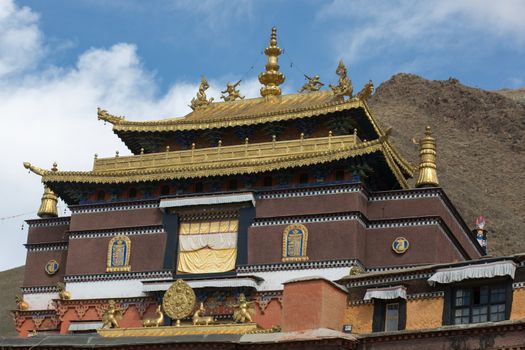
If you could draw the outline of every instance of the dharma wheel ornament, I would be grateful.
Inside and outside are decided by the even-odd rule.
[[[179,279],[170,286],[164,295],[162,305],[165,312],[170,318],[176,320],[176,326],[180,326],[180,320],[190,315],[195,308],[196,298],[195,294],[191,287],[187,283],[180,279]]]

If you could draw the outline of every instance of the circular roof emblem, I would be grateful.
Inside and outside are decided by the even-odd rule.
[[[55,259],[48,261],[45,266],[45,272],[49,275],[54,275],[59,269],[59,264]]]
[[[409,242],[406,238],[402,237],[398,237],[393,241],[392,246],[392,248],[394,252],[398,254],[402,254],[406,252],[408,250],[409,246]]]

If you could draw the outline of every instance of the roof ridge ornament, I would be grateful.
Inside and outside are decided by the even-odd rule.
[[[362,101],[366,100],[371,96],[374,91],[374,86],[372,80],[369,80],[368,83],[365,84],[361,91],[360,91],[356,94],[356,98]]]
[[[243,99],[246,97],[240,95],[240,91],[235,89],[238,85],[239,86],[242,80],[239,80],[238,82],[234,84],[229,82],[227,84],[226,90],[220,92],[223,94],[229,93],[228,94],[227,96],[223,95],[220,97],[226,101],[234,101],[238,98],[239,99]]]
[[[285,81],[285,77],[283,73],[279,71],[278,56],[282,53],[282,49],[277,46],[277,28],[273,26],[269,46],[264,49],[264,52],[268,58],[267,64],[265,66],[265,72],[260,73],[258,78],[260,83],[264,85],[260,90],[261,96],[265,97],[276,96],[281,96],[281,90],[279,86]]]
[[[420,159],[419,170],[419,176],[415,187],[438,187],[439,183],[437,175],[436,156],[437,156],[436,147],[436,141],[432,134],[430,126],[427,126],[425,130],[425,136],[419,140],[413,140],[414,143],[419,144],[420,149],[419,152]]]
[[[125,117],[121,116],[116,116],[108,113],[107,110],[102,109],[98,106],[97,111],[98,120],[103,120],[104,122],[108,122],[114,125],[119,123],[124,120],[125,120]]]
[[[207,106],[213,102],[214,98],[207,99],[206,93],[205,92],[209,87],[209,85],[205,76],[202,76],[201,79],[198,92],[197,91],[196,97],[192,98],[190,106],[194,111]]]
[[[307,81],[298,92],[301,93],[306,91],[307,92],[315,92],[319,91],[324,84],[320,81],[320,76],[318,75],[311,77],[305,74],[303,74],[305,78]]]
[[[341,59],[336,70],[336,73],[339,77],[338,84],[334,85],[330,84],[329,86],[332,90],[336,97],[342,97],[347,96],[350,98],[352,98],[353,89],[351,81],[347,74],[347,69],[342,59]]]

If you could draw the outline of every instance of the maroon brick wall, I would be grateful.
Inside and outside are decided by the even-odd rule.
[[[108,244],[112,237],[103,237],[99,238],[72,239],[69,244],[67,273],[68,275],[87,274],[99,274],[106,273]],[[156,234],[132,235],[128,236],[131,241],[131,255],[130,257],[131,271],[157,271],[162,269],[166,239],[166,233]]]
[[[107,212],[87,213],[74,214],[71,217],[70,231],[76,231],[110,229],[131,227],[150,226],[160,225],[162,222],[162,214],[159,208],[151,208],[153,209],[121,210]]]
[[[67,232],[69,229],[69,225],[62,225],[58,226],[44,226],[40,227],[34,226],[30,226],[28,230],[28,236],[27,243],[31,244],[40,243],[47,243],[52,242],[67,241]]]
[[[62,280],[66,270],[67,252],[66,250],[59,250],[55,251],[43,251],[37,252],[35,251],[27,253],[26,260],[23,287],[40,286],[51,286]],[[59,263],[60,267],[58,271],[54,275],[50,276],[44,270],[46,263],[53,259]]]

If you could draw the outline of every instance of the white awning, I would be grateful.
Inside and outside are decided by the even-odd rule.
[[[395,299],[399,298],[406,299],[406,287],[402,286],[394,286],[392,287],[379,288],[371,289],[367,289],[364,299],[365,300],[380,299],[384,300]]]
[[[161,199],[159,207],[161,208],[182,207],[188,206],[209,205],[218,205],[223,204],[234,203],[251,202],[254,207],[255,205],[255,199],[252,193],[241,193],[237,194],[218,195],[202,196],[195,196],[179,198],[169,198]]]
[[[439,269],[428,279],[428,283],[433,286],[437,283],[445,284],[462,281],[462,280],[469,279],[492,278],[498,276],[509,276],[514,279],[516,264],[511,261],[499,261],[497,262],[476,264],[453,268]]]
[[[251,278],[230,278],[226,279],[217,279],[195,280],[190,280],[184,281],[193,289],[212,287],[232,288],[235,287],[248,287],[257,288],[258,282]],[[144,283],[143,288],[143,292],[166,291],[173,283],[173,281],[163,282]]]
[[[103,322],[96,321],[92,321],[92,322],[87,321],[85,322],[72,322],[69,326],[68,331],[72,332],[79,331],[96,331],[96,330],[101,328],[103,324]]]

